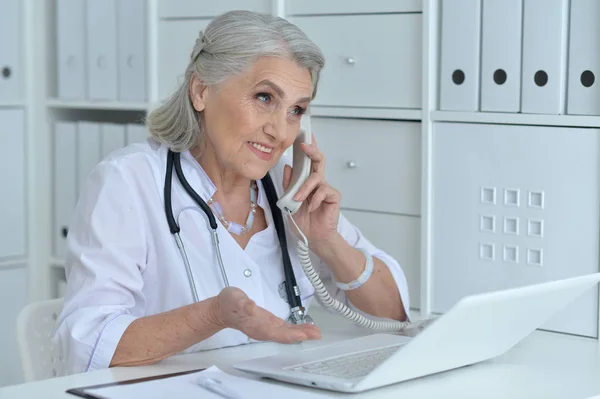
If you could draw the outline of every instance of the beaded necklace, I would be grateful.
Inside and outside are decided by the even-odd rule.
[[[216,201],[212,197],[208,199],[207,204],[215,214],[217,218],[228,231],[237,235],[242,235],[251,229],[253,223],[256,210],[257,200],[257,185],[255,181],[252,181],[250,189],[250,211],[244,226],[232,221],[229,221],[225,218],[222,206]]]

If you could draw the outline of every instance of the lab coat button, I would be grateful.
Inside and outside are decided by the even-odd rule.
[[[252,271],[250,269],[246,269],[245,271],[244,269],[244,276],[249,277],[252,275]]]

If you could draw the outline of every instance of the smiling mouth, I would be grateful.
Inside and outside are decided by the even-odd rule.
[[[270,154],[271,153],[273,149],[272,148],[268,148],[258,143],[252,142],[250,142],[250,145],[256,149],[266,154]]]

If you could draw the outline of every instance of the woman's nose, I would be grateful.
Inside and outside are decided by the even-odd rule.
[[[286,114],[282,115],[278,112],[272,114],[269,121],[265,126],[265,132],[274,138],[275,140],[280,141],[285,138],[286,126],[287,125]]]

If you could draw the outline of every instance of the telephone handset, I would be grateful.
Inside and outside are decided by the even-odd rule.
[[[297,212],[302,203],[293,199],[294,196],[298,191],[302,185],[309,176],[311,171],[311,160],[306,154],[302,148],[301,143],[312,144],[312,136],[310,118],[309,114],[304,114],[301,119],[300,131],[293,145],[293,168],[291,180],[287,189],[277,203],[278,207],[292,215]]]
[[[304,271],[314,288],[317,300],[325,307],[336,311],[360,326],[376,330],[402,332],[406,335],[415,335],[423,329],[431,320],[422,321],[414,323],[395,321],[377,321],[367,318],[336,299],[332,298],[312,265],[310,257],[307,238],[299,228],[292,216],[300,207],[302,203],[294,200],[294,196],[311,173],[311,161],[302,148],[300,143],[312,144],[312,136],[310,116],[306,113],[301,120],[300,130],[293,147],[293,167],[292,176],[288,188],[277,202],[277,206],[283,211],[287,213],[298,231],[301,237],[297,247],[297,254]]]

